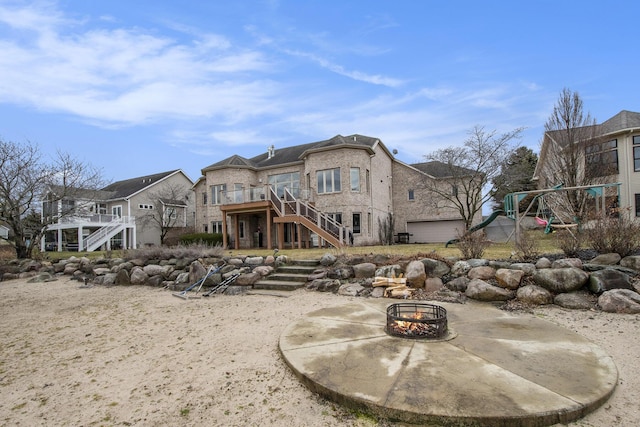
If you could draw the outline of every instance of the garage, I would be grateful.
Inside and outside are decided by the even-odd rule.
[[[447,220],[445,221],[430,221],[408,222],[407,225],[407,231],[410,235],[410,243],[443,243],[458,237],[458,231],[462,231],[465,229],[463,220]]]

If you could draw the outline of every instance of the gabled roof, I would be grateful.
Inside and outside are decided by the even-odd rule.
[[[420,171],[435,178],[448,178],[452,177],[451,172],[452,169],[456,170],[460,175],[473,174],[474,171],[464,168],[455,166],[451,166],[445,163],[438,161],[432,161],[428,162],[411,164],[411,166]]]
[[[623,110],[600,125],[600,130],[602,134],[614,133],[631,129],[636,129],[640,128],[640,113]]]
[[[138,177],[116,182],[102,189],[103,191],[107,191],[111,193],[111,197],[108,199],[120,199],[129,197],[154,184],[182,171],[178,169],[175,170]]]
[[[348,136],[337,135],[332,138],[326,140],[293,146],[280,148],[274,148],[272,154],[266,152],[249,159],[236,155],[227,158],[221,161],[208,166],[202,169],[203,174],[208,170],[218,169],[228,167],[244,167],[254,169],[266,168],[284,165],[299,162],[308,154],[315,152],[338,148],[343,148],[348,147],[372,150],[375,145],[381,141],[376,138],[355,134]]]

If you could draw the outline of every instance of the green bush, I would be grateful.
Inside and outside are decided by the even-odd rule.
[[[180,237],[180,245],[193,245],[195,244],[212,246],[222,245],[223,241],[223,234],[219,233],[193,233],[191,234],[185,234]]]

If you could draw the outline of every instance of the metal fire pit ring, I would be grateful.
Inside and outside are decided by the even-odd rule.
[[[448,331],[447,312],[445,308],[439,305],[424,303],[396,303],[388,306],[386,311],[387,317],[385,332],[392,336],[411,339],[433,339],[437,340],[446,337]]]

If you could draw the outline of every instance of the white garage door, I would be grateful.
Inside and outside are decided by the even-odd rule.
[[[407,223],[407,231],[411,234],[410,239],[410,243],[440,243],[445,242],[458,237],[458,230],[464,230],[464,225],[463,221],[457,220],[451,220],[449,221],[431,221],[413,222]]]

